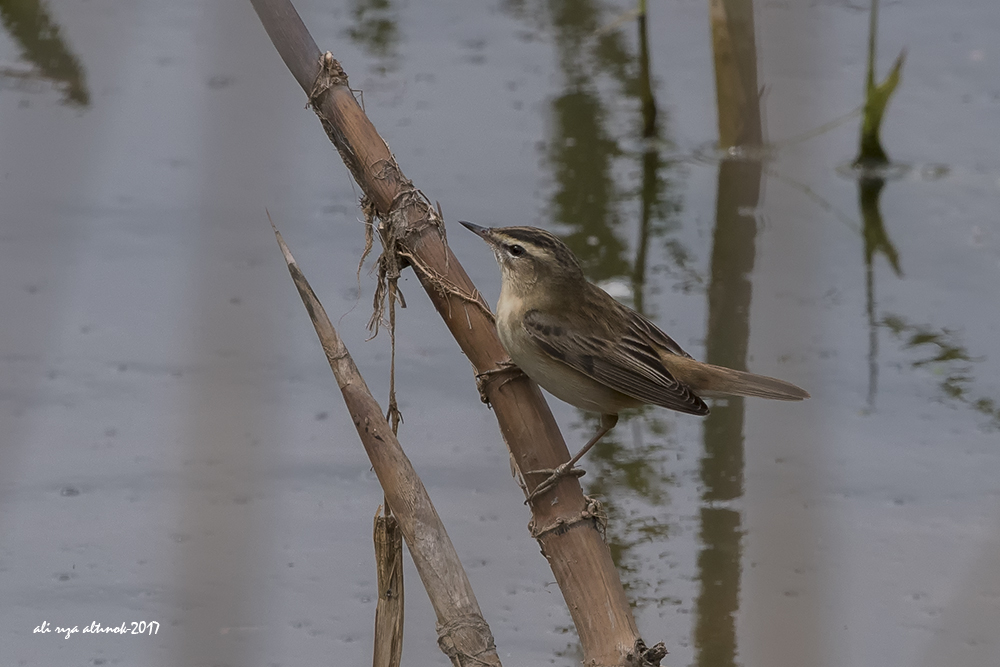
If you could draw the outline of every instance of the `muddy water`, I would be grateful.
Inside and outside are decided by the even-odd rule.
[[[592,279],[655,320],[696,357],[787,378],[811,390],[812,400],[798,405],[732,400],[702,420],[654,409],[630,415],[585,459],[587,492],[604,500],[610,516],[609,539],[646,641],[666,641],[669,665],[972,666],[1000,664],[1000,381],[995,344],[1000,334],[1000,166],[993,137],[1000,116],[999,13],[988,1],[890,3],[879,12],[877,79],[906,47],[903,80],[888,110],[881,139],[894,164],[890,179],[859,181],[844,169],[857,154],[859,117],[829,125],[863,103],[869,8],[849,3],[652,2],[644,31],[627,5],[593,2],[403,3],[350,1],[296,3],[319,44],[339,57],[407,174],[454,220],[543,226],[563,236],[582,258]],[[381,496],[272,238],[263,209],[270,210],[379,398],[388,392],[388,344],[384,335],[366,343],[373,280],[356,266],[364,246],[356,190],[246,2],[0,1],[0,424],[0,598],[0,654],[5,664],[362,664],[369,661],[375,590],[369,523]],[[557,587],[525,528],[527,517],[492,416],[478,400],[469,367],[409,275],[396,353],[403,441],[455,540],[506,663],[578,664],[580,654]],[[448,664],[435,645],[432,612],[410,568],[404,664]],[[449,240],[482,291],[495,301],[499,274],[482,242],[455,225]],[[594,418],[552,400],[570,442],[587,438]],[[159,622],[156,636],[89,635],[85,626]],[[31,631],[43,623],[82,631],[69,637]]]

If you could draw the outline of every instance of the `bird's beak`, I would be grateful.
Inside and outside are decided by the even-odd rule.
[[[462,225],[488,242],[492,243],[492,236],[489,229],[466,221],[459,221]]]

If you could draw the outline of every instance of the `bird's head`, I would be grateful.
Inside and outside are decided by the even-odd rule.
[[[538,228],[523,226],[488,228],[461,221],[462,225],[482,238],[491,246],[501,270],[504,289],[522,293],[529,292],[539,285],[551,292],[561,286],[571,286],[585,280],[579,261],[568,247],[553,234]]]

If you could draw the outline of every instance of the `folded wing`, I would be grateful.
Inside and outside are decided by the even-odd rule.
[[[645,327],[636,328],[640,323],[649,326],[668,342],[667,351],[689,357],[675,342],[645,320],[630,322],[629,330],[616,341],[594,336],[582,335],[551,316],[532,309],[523,317],[522,326],[532,341],[550,356],[595,380],[615,390],[639,400],[689,414],[704,415],[709,412],[708,406],[685,385],[677,380],[664,365],[657,350],[649,343]]]

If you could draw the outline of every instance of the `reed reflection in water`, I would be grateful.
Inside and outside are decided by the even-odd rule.
[[[62,91],[64,104],[86,108],[90,103],[90,93],[87,86],[84,66],[65,41],[60,27],[52,17],[46,5],[39,0],[0,0],[0,22],[20,47],[23,58],[36,67],[34,72],[17,72],[0,70],[0,77],[49,80]]]
[[[750,330],[749,321],[757,228],[756,212],[760,198],[762,167],[759,157],[763,137],[757,78],[757,61],[752,2],[748,0],[712,1],[710,11],[716,84],[720,149],[741,148],[757,158],[725,158],[719,165],[715,228],[713,233],[708,303],[708,327],[706,341],[706,362],[746,371]],[[699,471],[703,485],[698,573],[699,588],[694,636],[697,664],[706,667],[720,667],[737,664],[736,615],[739,607],[743,552],[742,547],[743,521],[741,509],[730,504],[743,496],[744,466],[744,398],[734,397],[715,403],[703,426],[704,453]]]

